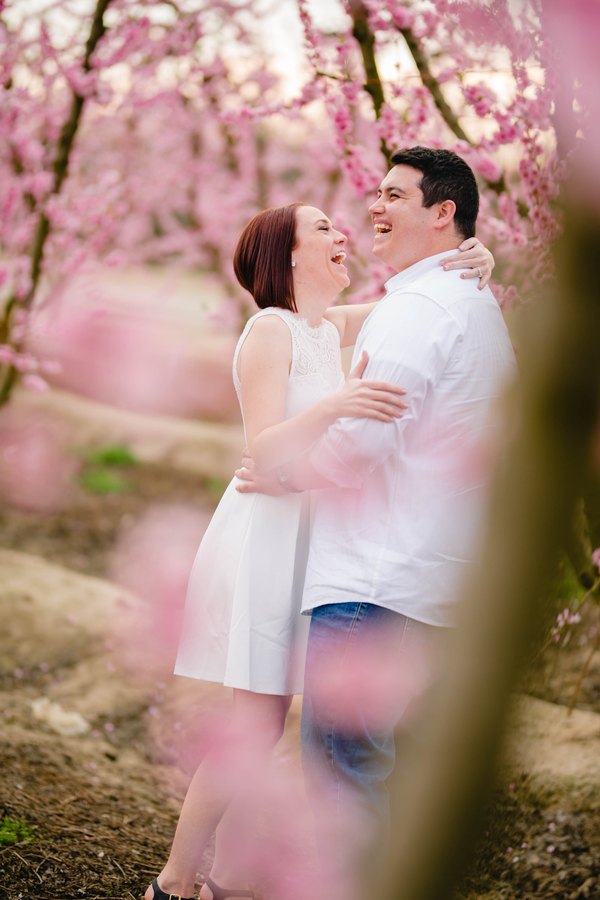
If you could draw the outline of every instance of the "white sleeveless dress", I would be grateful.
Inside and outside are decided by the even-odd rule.
[[[226,490],[203,537],[190,576],[175,673],[260,693],[285,695],[302,692],[305,650],[310,619],[300,613],[309,538],[310,493],[295,493],[276,498],[260,494],[240,494],[234,489],[238,479],[234,478]],[[340,388],[344,380],[341,368],[339,334],[334,325],[325,320],[316,328],[289,310],[272,307],[257,312],[247,323],[237,345],[233,362],[234,385],[241,405],[240,388],[237,365],[240,350],[256,319],[266,315],[277,315],[289,326],[291,336],[292,356],[285,411],[286,419],[297,414]]]

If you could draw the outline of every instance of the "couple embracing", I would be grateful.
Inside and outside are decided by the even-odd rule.
[[[356,811],[363,848],[383,832],[387,814],[386,780],[394,765],[394,722],[371,717],[360,692],[349,699],[330,685],[353,674],[352,648],[370,646],[378,657],[410,658],[411,640],[432,644],[453,622],[453,601],[473,551],[485,495],[485,452],[494,437],[494,407],[514,369],[513,352],[500,310],[486,285],[491,269],[491,255],[474,237],[479,201],[475,178],[467,163],[450,151],[417,147],[397,152],[369,210],[374,227],[374,254],[396,272],[387,282],[385,297],[376,304],[332,306],[349,281],[345,266],[346,238],[319,209],[299,203],[255,215],[241,235],[234,256],[235,273],[261,309],[247,323],[234,354],[233,376],[243,415],[248,454],[225,493],[201,544],[190,580],[175,673],[232,687],[231,743],[249,734],[266,759],[281,736],[293,694],[304,691],[302,725],[303,762],[314,798],[325,799],[343,843],[349,809]],[[236,801],[215,775],[219,767],[209,751],[190,783],[166,866],[145,892],[145,900],[192,897],[196,873],[209,837],[217,828],[214,864],[199,896],[204,900],[251,895],[231,841],[236,831]],[[340,347],[355,346],[353,368],[345,381],[341,370]]]

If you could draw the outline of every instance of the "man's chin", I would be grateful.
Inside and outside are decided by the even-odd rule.
[[[382,242],[375,240],[372,249],[372,253],[379,259],[383,262],[389,263],[388,256],[385,245],[382,245]]]

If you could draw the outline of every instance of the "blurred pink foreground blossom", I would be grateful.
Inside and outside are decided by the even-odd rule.
[[[0,498],[11,505],[34,512],[47,512],[60,508],[68,501],[78,463],[75,457],[68,449],[65,438],[58,425],[45,414],[25,412],[16,408],[6,408],[0,412]]]
[[[120,305],[103,297],[102,290],[83,280],[80,286],[81,296],[52,297],[34,317],[28,343],[33,354],[45,358],[51,357],[60,364],[49,374],[52,384],[114,406],[136,412],[186,417],[196,415],[215,420],[235,420],[240,416],[230,374],[235,338],[225,333],[200,333],[197,328],[188,328],[165,315],[161,319],[156,310],[128,301],[124,287]]]
[[[190,507],[172,505],[152,508],[122,535],[115,549],[110,570],[111,578],[137,596],[141,602],[124,614],[121,620],[115,624],[117,642],[123,648],[126,665],[133,671],[171,673],[173,667],[188,579],[195,554],[209,519],[209,513]]]
[[[598,145],[600,141],[600,103],[597,84],[598,78],[598,35],[600,31],[600,4],[595,0],[572,0],[568,4],[562,0],[543,0],[543,22],[547,36],[552,42],[556,50],[553,56],[554,77],[564,95],[556,110],[559,128],[568,141],[573,139],[575,126],[573,92],[581,115],[575,153],[577,163],[573,167],[573,173],[587,203],[592,197],[596,204],[600,203],[600,176],[598,164]]]

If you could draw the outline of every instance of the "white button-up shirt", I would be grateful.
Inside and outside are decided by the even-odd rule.
[[[422,622],[444,626],[452,624],[452,610],[460,580],[476,551],[477,536],[481,528],[489,457],[501,417],[497,400],[516,370],[513,350],[500,309],[489,288],[478,292],[476,279],[461,279],[458,272],[444,272],[439,264],[445,253],[421,260],[386,283],[386,294],[363,325],[355,348],[353,365],[365,349],[370,357],[364,378],[393,382],[404,387],[409,409],[392,423],[350,418],[339,419],[315,446],[310,460],[319,473],[339,487],[317,491],[302,610],[329,603],[363,601],[383,606]]]

